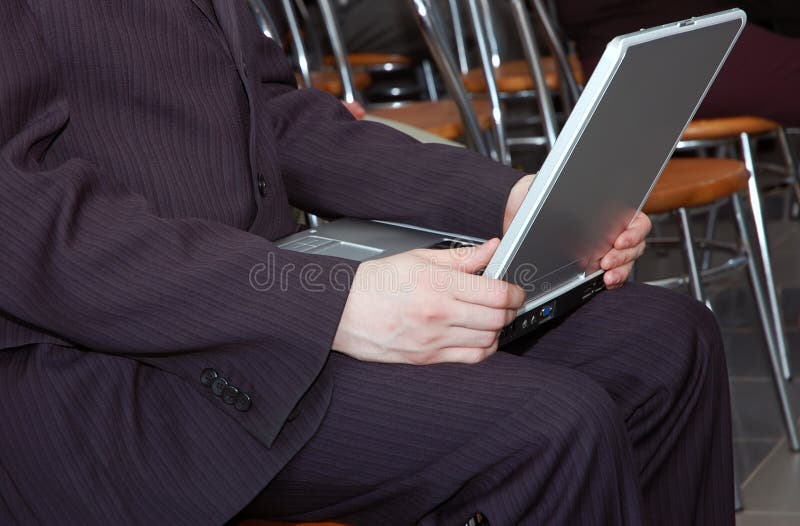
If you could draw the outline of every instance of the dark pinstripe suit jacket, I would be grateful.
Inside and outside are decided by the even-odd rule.
[[[242,0],[2,0],[0,10],[0,523],[221,523],[246,504],[309,438],[324,415],[333,384],[323,369],[348,291],[346,286],[318,286],[352,277],[355,265],[340,260],[280,252],[270,241],[294,231],[288,203],[328,216],[378,217],[485,236],[498,235],[505,198],[518,174],[467,152],[439,146],[423,146],[382,126],[355,122],[335,99],[315,90],[297,90],[279,47],[261,36]],[[246,413],[224,403],[200,382],[201,371],[210,367],[253,398]],[[284,269],[280,286],[252,287],[252,269],[263,286],[271,270]],[[309,275],[298,272],[306,264],[316,265]]]

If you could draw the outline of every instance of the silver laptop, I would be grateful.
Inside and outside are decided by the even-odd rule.
[[[502,345],[574,310],[604,289],[599,261],[642,207],[679,140],[745,25],[745,12],[734,9],[616,37],[610,43],[483,275],[516,283],[526,291],[526,300],[515,321],[500,334]],[[350,219],[342,219],[281,239],[277,245],[283,249],[342,257],[359,261],[384,257],[417,248],[448,248],[479,243],[483,241],[453,233],[433,231],[408,225]]]

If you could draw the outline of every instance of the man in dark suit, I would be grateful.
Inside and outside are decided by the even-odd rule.
[[[732,523],[732,476],[727,384],[719,334],[711,313],[697,303],[666,291],[631,284],[603,294],[537,341],[521,341],[511,353],[496,353],[498,331],[522,299],[519,289],[470,274],[489,259],[496,240],[471,253],[418,251],[367,264],[281,251],[270,241],[295,231],[288,203],[325,216],[383,218],[493,238],[519,205],[530,179],[469,152],[441,146],[423,146],[382,126],[356,122],[334,98],[313,90],[298,90],[279,47],[261,36],[243,1],[234,0],[108,1],[4,0],[0,5],[0,414],[0,524],[220,524],[236,516],[349,520],[362,524],[462,524],[478,511],[495,523]],[[603,259],[608,286],[620,287],[650,225],[641,216]],[[417,287],[393,294],[382,287],[380,267],[417,280]]]

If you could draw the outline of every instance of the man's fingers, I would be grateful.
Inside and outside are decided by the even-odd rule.
[[[472,275],[464,275],[457,278],[457,282],[452,289],[455,299],[464,302],[500,309],[518,309],[525,300],[525,293],[519,286],[503,281]]]
[[[451,308],[451,314],[446,322],[452,327],[461,327],[469,329],[484,331],[498,331],[513,321],[516,313],[516,309],[495,309],[463,302],[455,302]]]
[[[614,244],[614,248],[619,249],[623,249],[632,248],[641,243],[649,233],[652,227],[652,223],[646,214],[639,212],[630,225],[624,232],[619,235]]]
[[[604,282],[607,289],[612,290],[618,288],[624,284],[630,274],[633,267],[633,261],[627,264],[609,271],[604,274]]]
[[[602,269],[607,271],[627,264],[639,258],[644,253],[645,247],[645,243],[641,243],[631,248],[619,250],[620,249],[612,249],[603,257],[600,264]]]
[[[495,353],[497,349],[497,343],[496,339],[492,346],[485,348],[466,348],[456,347],[443,349],[436,355],[434,363],[461,363],[474,364],[479,363]]]
[[[498,335],[497,330],[478,330],[460,327],[452,327],[447,331],[445,336],[438,342],[441,348],[476,348],[487,349],[492,347],[496,342]]]

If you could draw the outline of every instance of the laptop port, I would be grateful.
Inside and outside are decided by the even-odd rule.
[[[540,315],[543,319],[548,317],[552,315],[553,311],[553,307],[550,305],[548,305],[543,307],[540,311]]]

